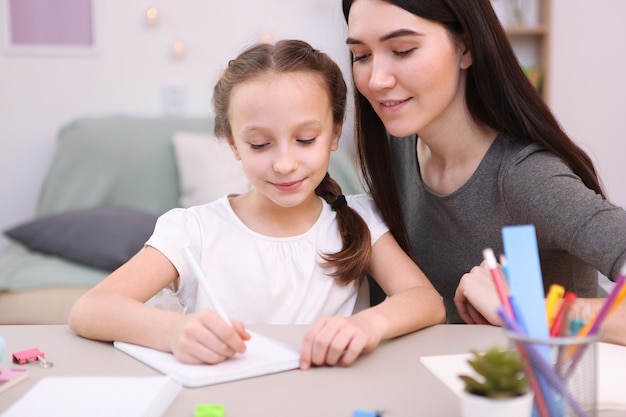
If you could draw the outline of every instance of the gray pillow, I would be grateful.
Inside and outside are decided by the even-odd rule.
[[[65,212],[40,218],[14,227],[4,232],[6,236],[24,245],[31,250],[57,256],[79,263],[109,271],[116,269],[128,260],[141,249],[152,233],[158,216],[154,214],[133,209],[117,207],[97,207],[93,208]]]

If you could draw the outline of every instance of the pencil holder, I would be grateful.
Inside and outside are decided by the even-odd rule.
[[[530,380],[535,397],[533,416],[544,417],[596,417],[597,413],[598,366],[597,357],[597,343],[603,334],[599,333],[583,337],[562,337],[534,338],[509,331],[505,331],[511,342],[520,352],[526,363],[526,372]]]

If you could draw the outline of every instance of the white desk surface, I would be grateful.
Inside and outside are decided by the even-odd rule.
[[[351,417],[354,409],[387,410],[386,417],[409,417],[418,416],[441,417],[458,417],[460,413],[459,399],[440,380],[419,362],[420,356],[466,353],[473,349],[486,349],[496,344],[505,345],[506,339],[502,329],[490,326],[464,325],[438,325],[383,343],[376,350],[363,354],[350,368],[322,367],[304,371],[297,370],[200,388],[184,388],[165,416],[170,417],[193,417],[196,404],[224,404],[227,417]],[[150,376],[158,373],[113,347],[111,343],[96,342],[76,336],[66,325],[22,326],[0,325],[0,335],[7,341],[7,349],[0,366],[11,366],[11,353],[35,347],[45,352],[46,358],[55,364],[52,368],[43,369],[36,363],[15,366],[28,366],[29,378],[0,395],[0,413],[16,400],[44,376]],[[287,326],[255,325],[250,329],[298,347],[307,326]],[[624,416],[623,412],[599,412],[598,417]]]

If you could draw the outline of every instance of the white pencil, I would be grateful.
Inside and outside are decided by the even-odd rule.
[[[195,275],[200,287],[209,300],[213,308],[219,315],[222,319],[230,325],[232,325],[227,315],[218,300],[215,296],[210,288],[206,277],[197,261],[193,255],[188,244],[184,244],[183,247],[183,251],[191,267],[192,271]]]

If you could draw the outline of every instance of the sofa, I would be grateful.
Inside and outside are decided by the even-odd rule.
[[[40,192],[34,218],[4,230],[9,242],[0,252],[0,324],[64,324],[75,300],[138,251],[149,236],[159,215],[174,207],[184,207],[209,201],[228,193],[245,191],[249,186],[238,161],[234,159],[228,145],[212,136],[212,119],[199,117],[144,117],[129,115],[78,118],[62,127],[58,133],[55,153]],[[340,184],[346,194],[362,192],[361,182],[348,146],[344,145],[332,154],[329,172]],[[150,300],[166,308],[176,308],[164,294],[158,294],[166,298]]]

